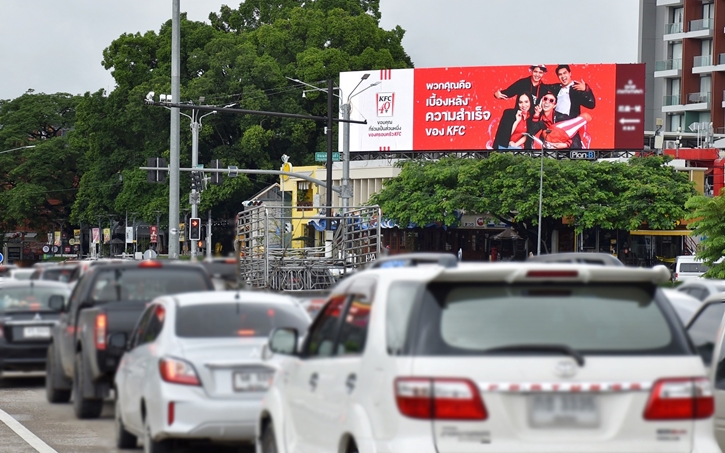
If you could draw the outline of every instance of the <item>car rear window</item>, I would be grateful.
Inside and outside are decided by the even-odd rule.
[[[242,337],[267,337],[275,327],[295,327],[302,335],[307,329],[309,321],[300,308],[275,304],[238,302],[236,303],[208,303],[182,306],[177,310],[176,321],[176,335],[185,338],[219,338]]]
[[[31,286],[23,287],[0,288],[0,310],[36,310],[49,308],[49,300],[52,295],[59,295],[67,299],[70,294],[70,289],[62,288],[55,288]]]
[[[420,327],[410,329],[415,353],[421,355],[473,355],[494,353],[496,349],[536,345],[564,346],[584,353],[621,355],[634,354],[691,354],[681,330],[677,331],[676,316],[665,300],[658,301],[654,285],[619,285],[565,284],[525,285],[438,283],[430,285],[422,295],[421,309],[417,315]]]
[[[681,263],[679,272],[684,272],[703,273],[707,272],[710,268],[708,266],[702,263]]]
[[[178,267],[156,268],[120,268],[112,269],[100,268],[91,291],[91,298],[97,302],[134,301],[149,301],[159,296],[179,293],[211,290],[202,270],[191,267],[185,268],[179,265]]]

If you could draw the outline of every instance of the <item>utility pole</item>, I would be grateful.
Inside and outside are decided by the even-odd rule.
[[[180,143],[180,108],[171,107],[169,181],[169,243],[168,258],[173,259],[179,259],[179,240],[178,236],[179,214],[179,189]],[[172,0],[172,46],[171,87],[172,101],[178,103],[180,100],[180,0]],[[157,215],[157,233],[158,231],[158,213]]]
[[[201,120],[208,115],[215,114],[217,111],[213,111],[199,117],[200,111],[198,110],[192,110],[190,118],[191,122],[190,126],[192,131],[192,168],[196,168],[198,165],[198,151],[199,133],[202,127]],[[198,217],[198,204],[201,199],[193,194],[197,194],[197,188],[192,188],[191,191],[192,194],[191,199],[191,217],[194,218]],[[191,259],[196,260],[198,253],[198,246],[196,241],[190,241]],[[198,188],[198,192],[201,192],[201,188]],[[203,175],[202,177],[202,185],[203,183]]]
[[[327,218],[326,225],[326,230],[332,230],[332,208],[331,210],[332,202],[332,162],[332,146],[333,132],[332,128],[333,124],[333,117],[332,113],[333,105],[333,80],[328,78],[327,96],[328,94],[327,119],[327,150],[326,167],[327,165],[326,180],[327,185],[326,194],[326,203],[327,207],[326,214]]]
[[[157,255],[161,253],[162,247],[161,248],[160,233],[160,216],[161,210],[155,210],[156,216],[156,228],[157,236],[156,249]]]
[[[101,240],[102,233],[101,220],[105,215],[101,214],[97,214],[99,215],[96,215],[98,222],[98,258],[102,258],[102,238]]]

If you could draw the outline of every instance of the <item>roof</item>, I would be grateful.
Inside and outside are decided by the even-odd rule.
[[[174,295],[173,297],[180,306],[184,306],[211,303],[234,303],[238,302],[245,303],[275,303],[293,305],[298,304],[294,298],[284,295],[257,291],[233,290],[229,291],[215,291],[193,292]]]

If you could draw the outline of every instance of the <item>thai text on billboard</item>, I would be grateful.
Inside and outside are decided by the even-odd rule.
[[[586,64],[580,65],[534,64],[536,65],[406,69],[347,72],[340,74],[340,85],[344,98],[350,96],[352,107],[351,119],[368,121],[367,125],[350,125],[350,151],[434,151],[528,149],[642,149],[644,132],[644,92],[645,64]],[[370,76],[360,83],[364,73]]]

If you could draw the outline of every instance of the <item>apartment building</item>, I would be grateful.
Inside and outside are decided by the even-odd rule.
[[[725,99],[723,95],[725,88],[725,0],[656,0],[656,10],[654,16],[644,14],[643,19],[643,39],[648,39],[653,22],[655,35],[654,50],[655,54],[653,110],[656,116],[663,118],[663,128],[669,138],[680,129],[682,137],[696,140],[696,146],[703,146],[712,141],[713,135],[725,133]]]

